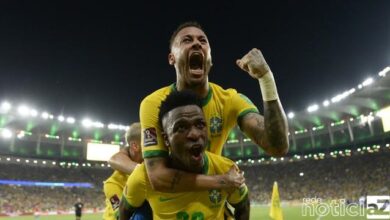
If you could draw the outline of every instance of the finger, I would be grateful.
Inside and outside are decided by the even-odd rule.
[[[243,64],[241,60],[239,58],[238,60],[237,58],[236,63],[242,70],[243,68]]]

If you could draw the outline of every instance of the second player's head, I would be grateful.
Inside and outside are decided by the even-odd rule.
[[[126,132],[126,136],[125,134],[127,144],[129,148],[129,155],[131,155],[133,160],[136,160],[136,162],[142,162],[141,147],[141,127],[139,122],[135,122],[130,125],[128,130]]]
[[[204,153],[207,141],[207,130],[206,121],[202,109],[202,102],[193,92],[187,91],[183,91],[179,92],[173,92],[161,103],[159,115],[159,119],[165,144],[170,150],[170,156],[175,166],[191,172],[201,172],[203,167]]]
[[[175,67],[177,76],[177,80],[187,88],[195,88],[204,85],[208,82],[208,75],[212,65],[211,50],[208,39],[201,26],[196,22],[186,22],[180,25],[179,25],[172,35],[170,41],[170,52],[168,56],[169,64]]]

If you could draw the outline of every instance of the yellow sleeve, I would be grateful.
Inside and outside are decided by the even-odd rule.
[[[153,93],[147,97],[141,102],[140,111],[140,122],[142,131],[141,140],[142,150],[144,158],[161,157],[168,157],[168,150],[165,145],[161,134],[161,130],[158,122],[158,118],[159,108],[164,97],[160,94]]]
[[[246,185],[244,183],[244,185],[240,187],[241,188],[235,190],[229,195],[227,200],[228,200],[229,203],[234,205],[244,201],[247,199],[248,199],[248,189]]]
[[[124,188],[123,193],[122,200],[125,202],[126,206],[134,208],[140,207],[146,199],[146,180],[147,182],[146,175],[146,170],[144,164],[140,164],[142,165],[137,166],[127,180],[126,185]]]
[[[228,118],[234,118],[239,122],[242,117],[251,112],[259,113],[258,109],[257,108],[249,98],[242,94],[238,93],[234,90],[232,92],[232,96],[231,101],[229,107],[230,109],[227,111],[229,115]]]

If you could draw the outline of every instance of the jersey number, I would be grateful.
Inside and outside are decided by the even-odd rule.
[[[187,212],[181,211],[177,213],[176,218],[178,220],[189,220],[190,215]],[[191,220],[204,220],[204,214],[201,212],[193,212],[191,216]]]

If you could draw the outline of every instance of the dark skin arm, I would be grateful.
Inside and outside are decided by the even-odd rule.
[[[238,220],[249,220],[250,216],[250,201],[248,197],[246,200],[238,204],[234,205],[231,205],[235,208],[234,215],[235,219]]]
[[[127,174],[131,174],[137,165],[138,163],[135,162],[131,160],[129,155],[128,152],[128,147],[121,149],[118,153],[114,154],[108,161],[108,162],[113,169]]]
[[[186,172],[175,169],[168,168],[166,158],[157,157],[153,158],[149,158],[145,159],[145,163],[149,179],[152,186],[154,190],[165,192],[182,192],[198,190],[197,191],[212,189],[224,189],[236,187],[239,187],[245,180],[241,172],[240,174],[235,167],[231,168],[228,173],[221,175],[216,175],[210,176],[191,173]]]
[[[128,206],[126,206],[126,202],[122,200],[120,201],[119,212],[119,220],[129,220],[131,216],[132,216],[136,209]]]

